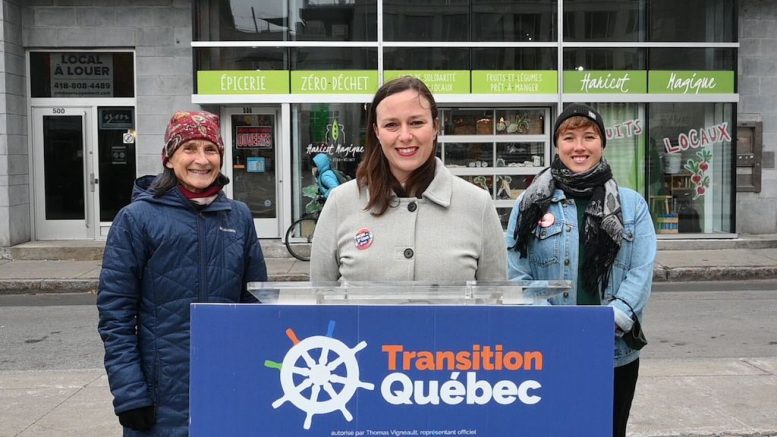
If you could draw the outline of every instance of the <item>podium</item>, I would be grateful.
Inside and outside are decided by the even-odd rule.
[[[250,283],[249,288],[260,304],[192,304],[191,314],[190,436],[544,436],[607,436],[612,434],[613,314],[609,307],[548,306],[547,298],[570,289],[567,281],[533,281],[484,283],[442,284],[412,282],[382,283]]]

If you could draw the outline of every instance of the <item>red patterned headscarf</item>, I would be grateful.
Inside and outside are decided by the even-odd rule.
[[[162,161],[164,165],[181,145],[188,141],[200,139],[209,141],[217,145],[221,159],[223,160],[224,146],[220,131],[220,120],[218,116],[209,112],[203,111],[179,111],[174,113],[169,122],[164,137],[165,144],[162,151]]]

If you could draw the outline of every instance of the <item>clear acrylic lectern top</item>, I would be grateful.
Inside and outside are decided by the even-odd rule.
[[[295,305],[433,305],[437,304],[452,305],[534,305],[546,303],[549,297],[568,291],[571,287],[570,281],[517,281],[446,283],[411,282],[248,282],[248,289],[261,303],[268,304]]]

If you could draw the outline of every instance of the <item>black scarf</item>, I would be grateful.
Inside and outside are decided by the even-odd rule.
[[[623,220],[617,184],[612,178],[612,172],[608,163],[603,159],[591,169],[582,173],[574,173],[566,167],[556,155],[549,169],[540,173],[525,192],[519,205],[520,219],[514,234],[516,244],[511,248],[519,252],[521,257],[527,257],[529,239],[541,219],[547,212],[556,187],[573,196],[592,197],[585,212],[584,245],[586,256],[582,263],[583,285],[588,292],[597,293],[600,283],[602,291],[607,285],[611,268],[621,245],[623,234]]]

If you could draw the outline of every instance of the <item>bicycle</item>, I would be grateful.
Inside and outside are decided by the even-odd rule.
[[[319,212],[305,214],[290,225],[285,234],[285,238],[284,242],[288,252],[295,258],[302,261],[310,261],[310,250],[316,224],[319,216]]]

